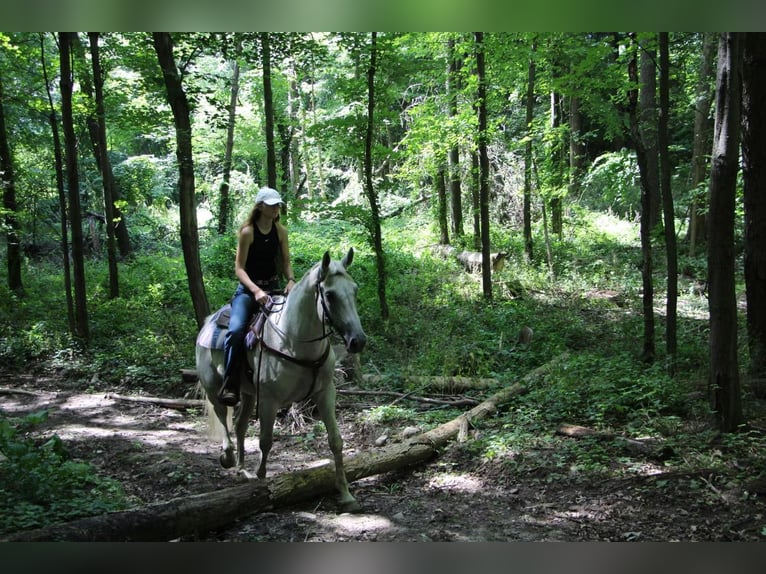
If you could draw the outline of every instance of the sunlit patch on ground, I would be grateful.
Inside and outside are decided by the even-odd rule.
[[[428,485],[430,488],[434,488],[468,493],[481,491],[484,487],[483,481],[469,474],[441,473],[435,475],[429,480]]]

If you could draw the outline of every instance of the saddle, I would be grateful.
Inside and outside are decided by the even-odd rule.
[[[284,303],[284,296],[280,295],[272,295],[265,304],[261,305],[259,309],[251,318],[245,340],[246,346],[248,350],[254,349],[262,336],[265,323],[270,314]],[[223,330],[228,329],[231,313],[231,307],[228,303],[215,316],[215,321],[216,326]]]

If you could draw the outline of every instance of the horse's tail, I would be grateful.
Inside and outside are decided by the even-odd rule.
[[[205,400],[204,408],[206,423],[206,435],[210,440],[221,441],[225,435],[225,430],[216,414],[212,404],[209,400]],[[232,428],[233,420],[233,409],[227,408],[226,424],[228,428]]]

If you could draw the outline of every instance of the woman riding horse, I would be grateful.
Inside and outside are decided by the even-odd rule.
[[[246,221],[239,228],[235,264],[235,275],[240,282],[232,298],[230,322],[224,342],[225,364],[224,381],[218,396],[221,403],[228,406],[235,406],[239,401],[239,384],[245,352],[245,337],[251,317],[269,300],[269,294],[278,289],[278,261],[281,257],[282,270],[288,281],[284,290],[286,295],[293,288],[295,281],[291,265],[287,230],[279,221],[281,207],[283,203],[279,193],[272,188],[264,187],[256,195],[254,207]]]

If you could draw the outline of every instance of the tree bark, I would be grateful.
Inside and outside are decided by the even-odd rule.
[[[64,135],[64,143],[72,240],[71,248],[74,278],[74,309],[75,329],[74,336],[87,340],[89,336],[89,331],[84,261],[84,246],[77,163],[77,144],[72,113],[72,101],[73,83],[71,61],[71,47],[75,34],[62,31],[59,35],[60,55],[60,80],[62,115],[62,120]]]
[[[398,381],[408,386],[412,386],[416,387],[420,390],[427,390],[443,392],[462,392],[470,390],[484,390],[498,386],[499,382],[495,379],[489,378],[473,378],[457,376],[430,376],[408,375],[397,376],[375,375],[366,374],[362,376],[362,381],[367,385],[377,385],[386,384],[392,381]]]
[[[671,167],[669,153],[669,116],[670,112],[669,95],[669,34],[662,31],[659,35],[660,67],[660,114],[658,128],[658,139],[660,159],[660,188],[662,200],[667,263],[666,328],[666,350],[668,357],[668,369],[671,376],[675,376],[677,349],[677,329],[678,265],[675,224],[674,204],[671,187]]]
[[[192,133],[188,100],[183,88],[180,74],[174,60],[172,39],[169,33],[156,31],[153,35],[154,45],[162,71],[167,92],[167,98],[173,113],[176,133],[176,153],[179,166],[179,201],[181,240],[189,287],[197,323],[200,328],[210,311],[204,284],[199,253],[199,240],[196,208],[195,181],[192,146]]]
[[[711,143],[712,122],[709,118],[710,109],[712,104],[712,92],[709,87],[710,79],[714,73],[713,60],[717,46],[716,34],[706,31],[703,35],[703,51],[701,64],[695,92],[695,112],[692,165],[692,179],[691,183],[694,193],[690,207],[689,225],[688,236],[690,257],[695,257],[697,244],[706,240],[705,209],[706,202],[703,194],[698,191],[705,180],[708,172],[708,156]]]
[[[734,432],[743,423],[737,355],[737,318],[734,265],[735,261],[734,235],[735,202],[741,115],[740,100],[740,33],[722,33],[719,38],[715,123],[710,190],[710,207],[708,219],[708,263],[710,330],[710,387],[713,406],[721,431]]]
[[[447,198],[445,180],[445,170],[443,165],[440,165],[436,175],[435,181],[436,189],[438,216],[438,221],[440,232],[440,238],[439,243],[442,245],[450,245],[449,228],[447,218]]]
[[[101,67],[98,32],[89,32],[91,59],[95,92],[96,116],[96,137],[99,162],[101,169],[107,236],[107,252],[109,276],[109,296],[113,299],[119,297],[119,279],[116,250],[116,235],[114,205],[112,171],[107,151],[106,125],[103,89],[103,75]]]
[[[262,52],[263,86],[264,92],[264,115],[267,161],[267,185],[272,188],[277,189],[276,150],[274,140],[274,111],[273,96],[271,78],[271,62],[270,37],[268,32],[260,32]]]
[[[742,147],[745,219],[745,275],[747,298],[747,327],[750,362],[748,370],[754,378],[763,378],[766,374],[766,148],[763,143],[766,138],[766,33],[745,33],[744,38],[742,112]]]
[[[364,162],[364,186],[371,210],[370,227],[369,231],[376,257],[378,296],[382,319],[387,320],[389,316],[389,311],[386,293],[386,268],[385,255],[382,243],[382,234],[380,222],[380,209],[378,196],[374,188],[372,178],[372,152],[374,129],[375,92],[374,84],[375,80],[377,53],[377,33],[371,32],[370,61],[367,74],[368,101],[367,120],[365,139]]]
[[[459,152],[459,148],[456,142],[449,148],[449,183],[452,218],[452,233],[458,238],[464,234]],[[449,37],[447,45],[448,58],[447,81],[447,95],[449,103],[448,109],[449,117],[453,118],[457,116],[457,107],[458,91],[460,87],[460,78],[459,74],[461,66],[460,58],[455,54],[455,38]]]
[[[239,88],[239,75],[240,71],[239,58],[241,51],[241,41],[237,38],[232,69],[230,100],[228,111],[227,134],[223,165],[222,182],[219,189],[219,207],[218,230],[219,235],[224,235],[228,232],[230,211],[230,180],[236,120],[236,107]]]
[[[53,141],[53,148],[56,183],[59,199],[59,208],[61,224],[61,237],[60,244],[63,263],[65,298],[67,304],[68,324],[70,334],[75,332],[74,304],[72,294],[70,260],[69,255],[68,222],[62,151],[57,118],[49,81],[45,56],[45,43],[44,34],[40,33],[40,45],[41,63],[50,112],[49,119]]]
[[[524,178],[523,201],[523,233],[526,256],[530,262],[534,260],[533,245],[531,226],[531,211],[533,159],[532,154],[532,124],[534,116],[535,67],[535,58],[536,44],[534,39],[531,48],[532,53],[528,63],[528,71],[526,101],[526,129],[527,139],[524,152]]]
[[[476,62],[478,85],[477,97],[478,109],[479,171],[479,192],[482,264],[482,281],[484,298],[488,300],[492,300],[492,292],[490,258],[489,183],[488,137],[486,100],[487,94],[485,71],[485,52],[483,32],[475,32]]]
[[[644,144],[639,125],[638,100],[639,96],[637,89],[631,89],[628,95],[628,109],[631,132],[631,138],[636,154],[641,184],[641,203],[640,236],[642,256],[642,284],[643,288],[642,303],[644,325],[642,359],[647,362],[652,362],[655,357],[655,329],[653,303],[652,255],[651,234],[651,187],[646,148]],[[631,83],[637,86],[639,81],[637,57],[633,56],[628,63],[628,75]]]
[[[23,286],[21,274],[21,252],[18,233],[19,229],[13,162],[10,147],[8,141],[4,109],[5,101],[3,89],[2,78],[0,78],[0,186],[3,190],[3,206],[5,210],[4,220],[6,228],[6,250],[8,281],[8,287],[10,291],[20,295],[23,294]]]

